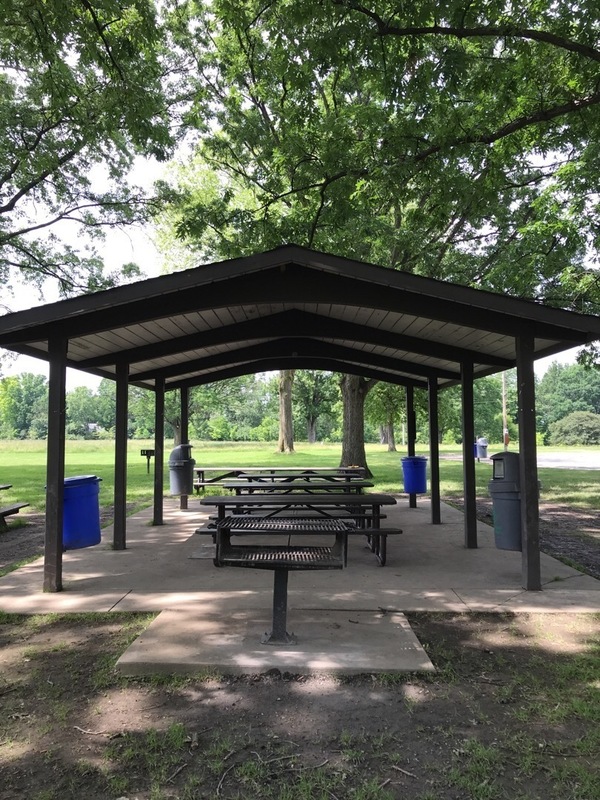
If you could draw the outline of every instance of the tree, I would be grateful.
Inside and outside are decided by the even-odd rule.
[[[66,432],[68,436],[86,439],[94,437],[98,420],[98,407],[94,393],[89,387],[80,386],[67,393]]]
[[[306,430],[307,442],[312,443],[317,441],[319,422],[334,418],[333,406],[339,395],[339,387],[333,373],[315,370],[296,370],[293,391],[294,409],[296,417],[303,422]]]
[[[553,362],[539,382],[536,391],[536,405],[538,429],[547,436],[554,423],[578,411],[600,414],[600,371],[577,365],[563,365]]]
[[[48,278],[55,279],[62,294],[100,289],[117,279],[117,273],[102,276],[102,262],[92,244],[107,226],[128,225],[147,219],[154,202],[139,189],[128,185],[126,178],[136,154],[166,160],[172,146],[173,108],[168,108],[172,82],[166,81],[167,59],[152,0],[27,0],[7,0],[3,5],[0,26],[0,124],[3,134],[0,140],[0,280],[6,288],[14,281],[27,281],[40,285]],[[125,278],[140,274],[137,265],[127,264],[121,269]],[[68,243],[76,231],[78,245]],[[81,244],[82,236],[90,242],[86,250]]]
[[[44,435],[46,428],[48,393],[47,381],[43,376],[30,373],[23,373],[17,376],[6,377],[0,380],[0,435],[4,438],[35,438],[40,435]]]
[[[209,196],[186,183],[177,202],[179,235],[226,256],[290,241],[415,272],[580,309],[598,307],[598,281],[594,270],[584,266],[584,258],[596,259],[598,211],[594,196],[599,155],[595,146],[600,122],[595,19],[586,8],[561,0],[551,5],[528,0],[513,15],[503,5],[419,2],[392,10],[384,0],[366,6],[347,0],[314,3],[290,0],[269,4],[215,0],[179,4],[169,22],[175,43],[196,58],[194,110],[188,119],[200,129],[198,160],[221,174]]]
[[[600,415],[591,412],[577,411],[550,425],[550,441],[552,444],[577,445],[596,445],[600,444]]]
[[[342,375],[340,379],[340,387],[343,400],[343,419],[342,450],[340,466],[361,466],[365,468],[367,477],[372,476],[367,464],[363,433],[364,429],[364,410],[365,400],[370,390],[376,385],[377,381],[370,379],[366,379],[353,375]]]
[[[189,0],[178,4],[168,21],[174,45],[193,58],[193,108],[187,120],[198,132],[194,169],[211,169],[219,178],[199,189],[189,177],[174,186],[170,220],[174,234],[207,258],[230,257],[291,242],[432,277],[537,300],[552,305],[590,311],[600,308],[600,285],[596,270],[600,210],[595,197],[599,164],[600,104],[596,19],[585,4],[525,2],[513,10],[504,4],[431,3],[426,0],[397,6],[382,0],[366,5],[346,0],[329,0],[318,4],[301,0],[273,3]],[[358,426],[343,437],[362,437],[362,416],[355,412],[364,395],[357,380],[345,380],[344,401],[353,404],[346,417]]]
[[[367,397],[365,411],[367,417],[382,427],[389,452],[396,452],[395,423],[405,418],[406,400],[406,391],[403,387],[386,383],[378,383]]]
[[[281,370],[279,380],[279,430],[278,451],[282,453],[294,453],[293,411],[292,413],[292,389],[294,381],[295,370]]]

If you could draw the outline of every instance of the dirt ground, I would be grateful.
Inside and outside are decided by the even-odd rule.
[[[127,679],[116,675],[112,665],[131,639],[149,622],[149,616],[118,615],[0,618],[0,799],[4,800],[153,800],[205,798],[267,798],[285,800],[591,800],[600,797],[600,638],[600,615],[416,614],[406,615],[438,670],[435,674],[358,676],[346,679],[275,672],[242,677],[208,676],[154,680]]]
[[[257,798],[280,800],[592,800],[600,797],[600,614],[406,614],[437,670],[435,674],[365,675],[342,679],[326,675],[259,674],[237,677],[212,675],[141,679],[123,678],[113,669],[117,659],[153,616],[126,614],[21,617],[0,614],[0,800],[171,800]],[[600,528],[588,512],[543,507],[542,547],[561,547],[567,558],[600,577]],[[40,552],[44,521],[36,525],[0,535],[0,565]],[[490,513],[482,502],[479,514]]]

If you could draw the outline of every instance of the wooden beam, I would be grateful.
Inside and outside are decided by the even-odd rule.
[[[473,371],[473,364],[465,361],[462,366],[461,388],[462,392],[462,428],[464,503],[464,533],[465,547],[470,549],[478,547],[477,534],[476,493],[474,448],[475,434],[474,428]]]
[[[164,481],[164,426],[165,388],[164,378],[155,380],[155,445],[154,474],[154,500],[153,525],[163,525],[163,503]]]
[[[440,482],[440,476],[439,461],[440,457],[439,444],[438,401],[438,396],[437,381],[430,377],[428,391],[429,423],[430,455],[430,486],[431,508],[431,518],[432,524],[441,524]]]
[[[407,454],[410,458],[415,456],[416,428],[416,416],[414,404],[414,392],[413,387],[406,387],[406,405],[407,427]],[[417,497],[416,493],[409,493],[409,508],[417,508]]]
[[[182,444],[189,444],[189,391],[188,387],[180,387],[180,440]],[[188,506],[188,496],[182,494],[180,497],[180,510],[187,510]]]
[[[513,360],[454,346],[448,343],[428,340],[366,325],[296,309],[291,309],[263,317],[230,324],[136,347],[124,348],[115,353],[108,353],[77,362],[80,369],[87,369],[121,363],[138,363],[197,350],[200,335],[203,348],[235,343],[247,343],[254,339],[270,339],[284,331],[286,336],[335,339],[385,347],[459,363],[465,360],[471,360],[476,363],[507,368],[513,367]]]
[[[227,368],[211,370],[206,373],[168,382],[167,390],[179,389],[183,386],[191,387],[211,383],[228,378],[268,371],[276,371],[282,369],[318,369],[370,377],[396,385],[411,386],[418,388],[427,389],[426,381],[371,368],[363,364],[359,365],[348,363],[334,359],[324,358],[319,359],[294,357],[285,358],[281,357],[262,359],[232,366]],[[132,375],[131,382],[136,384],[136,378]]]
[[[115,475],[114,500],[113,549],[118,550],[126,549],[127,462],[127,452],[128,394],[128,366],[120,363],[117,367],[117,378],[115,390],[116,407],[115,416]]]
[[[67,339],[49,339],[49,379],[48,412],[47,462],[46,477],[46,531],[44,557],[44,568],[43,591],[48,592],[62,592],[63,517],[64,507],[65,447],[66,397],[66,365]]]
[[[306,337],[285,337],[248,346],[233,347],[222,352],[173,364],[165,367],[139,371],[134,373],[134,379],[139,380],[161,377],[166,379],[195,371],[213,370],[228,366],[233,363],[280,357],[295,358],[332,359],[354,364],[360,367],[363,363],[367,366],[398,373],[405,373],[418,377],[438,377],[457,381],[461,375],[458,371],[443,369],[422,365],[409,359],[401,359],[383,356],[371,351],[337,345]]]
[[[534,354],[534,340],[529,337],[519,337],[516,342],[519,434],[520,450],[521,523],[522,527],[522,585],[526,590],[541,591],[541,579],[539,537],[539,489],[537,467],[536,434]]]

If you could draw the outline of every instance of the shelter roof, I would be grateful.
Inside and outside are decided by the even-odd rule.
[[[0,346],[16,352],[49,360],[49,341],[66,339],[68,366],[114,380],[119,365],[128,364],[131,383],[153,389],[156,379],[164,379],[166,389],[197,385],[240,375],[279,369],[322,369],[373,377],[393,383],[425,388],[428,378],[435,377],[440,388],[458,382],[462,363],[473,363],[475,378],[515,366],[517,337],[532,336],[536,359],[600,339],[600,318],[552,308],[537,303],[423,277],[290,245],[256,255],[228,260],[26,310],[0,317]]]

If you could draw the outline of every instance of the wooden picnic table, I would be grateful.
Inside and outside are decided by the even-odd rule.
[[[302,480],[298,479],[281,481],[245,480],[241,479],[224,481],[222,484],[223,488],[235,491],[237,495],[258,493],[269,494],[273,493],[288,494],[298,492],[311,493],[359,493],[366,488],[372,488],[374,483],[364,480],[357,480],[349,481],[341,478],[337,480]]]
[[[0,531],[4,532],[9,529],[6,520],[7,517],[18,513],[21,509],[29,506],[29,503],[14,503],[5,507],[0,507]],[[7,490],[12,488],[12,484],[0,484],[0,490]]]
[[[327,470],[321,470],[317,472],[297,471],[283,471],[276,473],[253,472],[255,471],[241,472],[236,478],[236,480],[245,480],[249,482],[256,482],[280,484],[302,481],[308,482],[313,481],[328,482],[332,483],[345,482],[347,483],[356,481],[365,480],[364,469],[353,469],[353,471]]]
[[[225,480],[246,478],[259,480],[282,479],[307,478],[312,475],[332,476],[326,479],[331,479],[342,476],[364,478],[364,468],[360,467],[275,467],[248,466],[244,467],[223,466],[218,467],[195,466],[193,469],[194,473],[194,487],[198,495],[206,486],[222,485]]]

